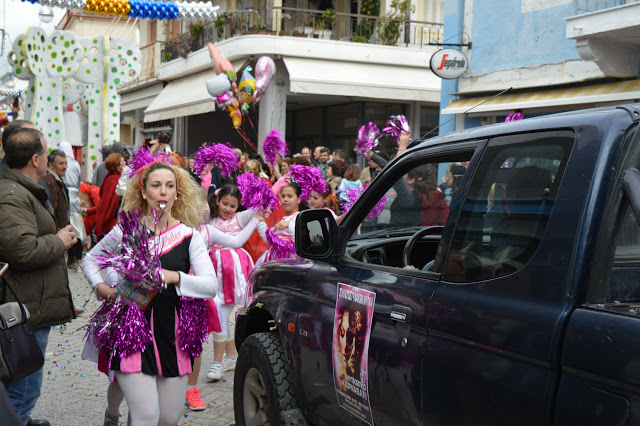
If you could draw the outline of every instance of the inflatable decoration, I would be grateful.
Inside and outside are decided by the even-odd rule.
[[[86,149],[83,154],[83,164],[91,165],[100,159],[103,140],[104,127],[103,122],[105,74],[105,65],[106,55],[104,35],[90,38],[82,38],[78,41],[85,49],[85,56],[87,60],[82,62],[79,70],[74,79],[84,84],[85,88],[82,94],[82,101],[86,110],[87,118],[87,128]],[[92,180],[93,167],[86,167],[88,180]]]
[[[59,142],[66,139],[63,121],[62,93],[63,79],[71,77],[77,73],[84,54],[84,48],[78,43],[74,34],[69,31],[54,31],[48,37],[42,28],[30,27],[27,31],[23,46],[28,67],[34,75],[35,98],[31,120],[47,139],[50,149],[55,149]]]
[[[34,82],[35,77],[29,68],[27,62],[27,58],[23,46],[25,38],[25,33],[17,36],[13,43],[12,49],[8,55],[8,62],[12,67],[14,75],[19,79],[28,81],[28,87],[26,93],[26,98],[24,102],[24,117],[29,120],[31,120],[33,108],[35,91]]]
[[[82,101],[82,96],[85,90],[85,85],[73,78],[67,79],[63,82],[63,97],[62,101],[63,105],[64,124],[67,140],[73,146],[84,146],[87,139],[87,122],[86,118],[83,114]],[[83,159],[82,164],[85,164],[85,159]]]
[[[256,64],[255,74],[256,78],[254,98],[254,103],[258,103],[261,97],[264,93],[269,85],[275,73],[275,63],[272,58],[265,56],[259,58]]]
[[[242,114],[249,112],[249,107],[252,102],[255,89],[256,79],[251,75],[252,67],[248,66],[243,70],[241,79],[238,85],[238,93],[237,97]]]
[[[126,40],[105,37],[105,42],[109,41],[109,45],[105,47],[105,52],[108,52],[106,68],[105,102],[104,109],[105,114],[104,125],[104,141],[108,144],[117,143],[120,139],[120,96],[117,90],[119,86],[130,83],[136,80],[141,70],[141,52],[136,43]]]

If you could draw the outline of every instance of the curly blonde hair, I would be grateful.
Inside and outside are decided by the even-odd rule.
[[[261,168],[260,162],[257,160],[253,159],[247,161],[245,167],[245,171],[249,172],[253,174],[258,177],[260,176]]]
[[[141,189],[146,186],[149,174],[156,170],[163,169],[167,169],[172,171],[176,177],[178,186],[177,197],[172,206],[171,213],[173,217],[186,225],[194,228],[198,228],[200,222],[201,210],[205,200],[201,188],[192,178],[189,173],[179,166],[173,166],[159,161],[151,164],[132,177],[123,199],[122,210],[129,212],[135,211],[139,209],[143,212],[147,212],[149,208],[146,200],[143,199]]]

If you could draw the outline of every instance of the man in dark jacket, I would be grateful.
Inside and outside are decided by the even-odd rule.
[[[51,151],[47,157],[48,163],[48,167],[45,178],[43,179],[49,190],[51,203],[54,213],[57,229],[61,229],[69,224],[69,199],[68,190],[62,178],[66,175],[67,161],[66,154],[59,149]]]
[[[64,257],[64,253],[77,241],[70,225],[57,230],[45,189],[36,182],[45,177],[47,166],[47,144],[41,132],[33,129],[20,129],[4,142],[6,166],[3,177],[0,181],[0,260],[9,264],[9,269],[5,275],[29,311],[35,337],[44,356],[51,326],[66,323],[75,317]],[[39,398],[42,381],[42,368],[34,373],[9,385],[7,389],[18,414],[27,425],[48,425],[47,420],[30,420],[29,415]]]

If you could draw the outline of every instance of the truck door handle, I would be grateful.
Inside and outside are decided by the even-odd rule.
[[[405,306],[399,305],[393,305],[391,309],[390,318],[391,320],[407,324],[411,324],[412,318],[412,312],[411,308]]]

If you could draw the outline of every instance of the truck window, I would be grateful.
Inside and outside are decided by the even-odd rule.
[[[615,307],[618,313],[640,314],[640,228],[638,221],[629,205],[626,201],[623,206],[622,219],[617,225],[615,237],[615,253],[611,271],[607,302],[610,307]]]
[[[368,215],[360,224],[352,235],[346,254],[359,261],[395,267],[403,268],[402,255],[404,247],[411,236],[425,227],[435,227],[430,235],[424,237],[411,252],[411,266],[421,269],[434,260],[442,231],[439,227],[444,226],[449,216],[449,204],[459,189],[466,171],[466,166],[470,158],[470,153],[449,158],[445,161],[424,161],[409,167],[400,178],[391,183],[385,194],[381,194],[386,200],[378,216]]]
[[[444,279],[453,282],[471,282],[489,279],[510,274],[519,270],[531,259],[541,241],[549,219],[565,165],[568,160],[575,134],[569,130],[531,134],[506,136],[490,140],[468,191],[456,229],[444,272]]]

